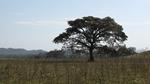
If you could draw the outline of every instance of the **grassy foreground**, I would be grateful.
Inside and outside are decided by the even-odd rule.
[[[87,62],[77,61],[79,62],[73,61],[74,62],[68,61],[61,61],[57,62],[48,60],[0,60],[0,84],[150,84],[150,60],[149,58],[143,59],[145,58],[119,58],[121,59],[115,58],[111,58],[113,59],[101,59],[91,63]]]

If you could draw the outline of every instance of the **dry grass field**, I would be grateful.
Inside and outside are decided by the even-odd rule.
[[[134,56],[130,58],[119,58],[101,59],[94,61],[96,62],[76,61],[64,61],[42,60],[36,59],[38,60],[0,60],[0,84],[150,84],[150,58],[148,58],[149,54],[144,54],[148,56],[143,56],[144,58],[136,56]]]

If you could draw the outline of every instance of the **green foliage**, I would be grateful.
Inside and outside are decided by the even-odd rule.
[[[64,52],[61,50],[52,50],[54,51],[49,51],[47,54],[46,58],[63,58],[64,56]]]
[[[122,48],[121,46],[117,52],[117,56],[126,56],[136,54],[136,50],[135,52],[136,48],[132,47],[126,48],[124,45]]]

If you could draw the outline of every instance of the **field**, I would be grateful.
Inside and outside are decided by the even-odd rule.
[[[14,60],[16,59],[10,60],[5,60],[7,59],[0,60],[0,84],[150,84],[150,58],[144,58],[140,57],[138,58],[134,57],[128,58],[119,58],[101,59],[94,61],[96,62],[92,62],[80,61],[81,60],[75,61],[64,61],[58,60],[60,61],[48,60],[38,60],[40,59],[34,60]]]

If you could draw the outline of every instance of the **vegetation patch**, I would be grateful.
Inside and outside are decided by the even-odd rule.
[[[150,72],[150,59],[145,58],[141,59],[131,58],[111,58],[103,59],[105,58],[101,59],[94,60],[96,61],[94,62],[88,62],[80,60],[76,61],[70,61],[64,60],[66,61],[58,60],[60,61],[46,60],[37,59],[29,60],[1,60],[0,63],[0,84],[149,84],[150,82],[150,76],[149,78]]]

